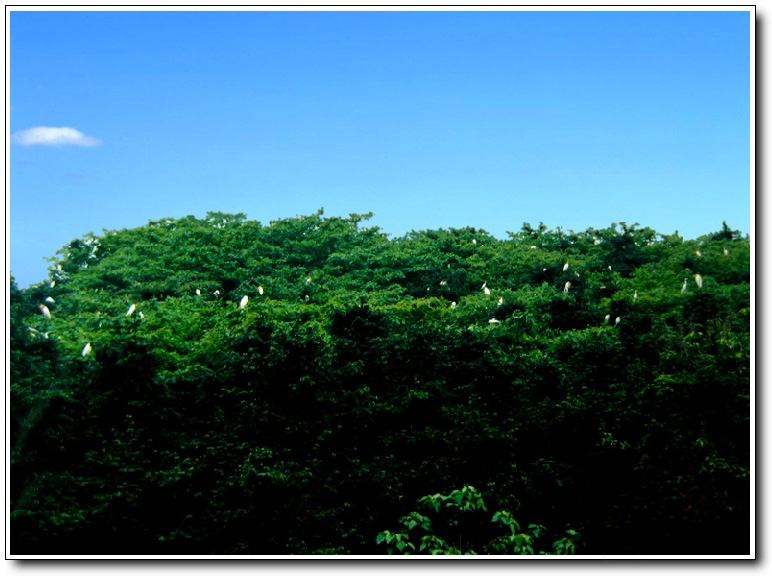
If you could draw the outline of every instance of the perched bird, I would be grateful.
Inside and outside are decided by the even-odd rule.
[[[53,288],[55,287],[56,283],[55,281],[51,281],[50,283],[50,287]]]
[[[620,323],[621,319],[620,317],[616,317],[615,321],[615,325],[618,325]]]
[[[440,286],[445,286],[447,285],[447,281],[445,280],[441,280],[440,282]]]
[[[89,341],[84,347],[81,352],[81,356],[84,357],[89,354],[92,350],[92,348],[90,343]]]
[[[195,295],[201,295],[201,293],[200,289],[196,289],[195,293],[197,294]]]
[[[681,293],[682,293],[686,292],[688,284],[688,279],[685,278],[682,286]]]
[[[127,318],[128,317],[132,315],[136,308],[135,304],[131,304],[126,313]]]
[[[638,294],[637,291],[638,290],[634,291],[633,300],[634,298],[634,300],[638,298]]]
[[[306,279],[306,284],[308,284],[312,282],[312,279],[309,275]]]
[[[569,266],[569,262],[566,262],[563,267],[563,271],[564,271],[568,270]]]
[[[698,257],[701,257],[702,255],[700,251],[701,250],[696,250],[695,253]]]
[[[490,289],[486,287],[485,286],[483,290],[486,295],[490,295]]]
[[[532,245],[531,244],[530,249],[537,249],[537,246],[536,245]]]
[[[50,320],[51,318],[50,309],[49,311],[48,307],[41,303],[38,307],[46,320]]]
[[[495,318],[491,318],[489,321],[490,324],[500,323],[500,321],[499,320]]]
[[[472,242],[475,246],[477,243],[476,239],[472,239]]]
[[[564,286],[563,292],[564,294],[568,294],[571,285],[571,281],[567,281]]]
[[[258,286],[258,293],[263,296],[264,290],[262,286]]]
[[[53,304],[55,303],[55,301],[51,296],[47,296],[44,301],[48,303]]]
[[[138,315],[140,319],[144,318],[144,315],[142,311],[139,311]]]
[[[723,249],[724,255],[728,255],[729,253],[728,249],[726,248]]]
[[[610,314],[606,314],[604,318],[604,323],[608,323],[610,319]]]
[[[457,305],[458,304],[454,301],[452,302],[451,303],[451,309],[455,309],[455,308]]]
[[[248,295],[245,295],[241,300],[239,306],[239,308],[245,308],[249,300]]]
[[[703,285],[703,280],[701,275],[699,274],[695,274],[694,277],[696,283],[699,289],[700,288],[701,289]]]
[[[498,307],[502,306],[504,301],[503,302],[503,297],[502,297],[498,300],[497,305]]]
[[[213,294],[216,295],[220,295],[220,291],[219,290],[215,290]]]

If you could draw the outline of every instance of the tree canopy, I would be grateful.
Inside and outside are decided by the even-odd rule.
[[[750,489],[750,357],[750,240],[726,226],[692,241],[624,223],[576,233],[526,224],[503,240],[475,228],[416,231],[395,239],[367,223],[371,213],[329,218],[321,212],[262,224],[239,214],[208,213],[206,218],[161,219],[140,228],[90,233],[65,245],[50,261],[49,279],[20,291],[11,277],[9,305],[11,554],[207,554],[370,554],[460,551],[533,554],[535,538],[545,531],[556,550],[587,554],[749,554],[752,504]],[[455,504],[478,526],[457,546],[452,514],[439,536],[416,507],[470,492],[488,506]],[[404,530],[418,526],[429,540],[423,550],[402,543]],[[522,531],[514,518],[535,523]]]

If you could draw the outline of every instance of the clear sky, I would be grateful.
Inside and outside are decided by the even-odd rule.
[[[396,237],[420,229],[476,226],[502,239],[526,222],[577,231],[623,221],[690,238],[721,229],[722,219],[732,228],[750,233],[750,13],[739,12],[10,12],[9,154],[10,269],[21,287],[46,279],[47,258],[71,240],[89,232],[136,227],[164,217],[205,216],[207,211],[240,212],[263,223],[324,209],[326,217],[374,211],[371,224]]]

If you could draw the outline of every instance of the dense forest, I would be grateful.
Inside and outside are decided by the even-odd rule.
[[[366,224],[371,214],[328,218],[319,213],[261,224],[240,214],[209,213],[206,218],[163,219],[140,228],[89,234],[71,242],[50,259],[49,279],[23,290],[10,280],[9,306],[11,555],[312,555],[442,554],[745,555],[751,548],[751,284],[749,239],[727,226],[692,241],[624,223],[578,232],[529,225],[501,240],[478,228],[420,231],[394,238]]]

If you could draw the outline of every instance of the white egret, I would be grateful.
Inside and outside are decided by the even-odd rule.
[[[245,308],[247,304],[249,299],[247,295],[245,295],[241,300],[238,307],[242,309]]]
[[[634,300],[638,298],[638,294],[637,291],[638,290],[634,291],[633,300],[634,298]]]
[[[696,250],[695,253],[698,257],[701,257],[702,255],[700,250]]]
[[[38,306],[42,314],[46,320],[50,320],[51,318],[50,309],[49,311],[48,307],[43,304],[41,304]]]
[[[84,347],[81,352],[81,356],[84,357],[89,354],[92,350],[92,348],[90,342],[88,342]]]
[[[703,280],[701,275],[699,274],[695,274],[694,277],[696,283],[699,289],[700,288],[701,289],[703,285]]]
[[[616,317],[615,321],[615,325],[618,325],[620,323],[621,319],[621,317]]]
[[[685,278],[682,286],[681,293],[682,293],[686,292],[688,284],[688,279]]]
[[[201,295],[201,293],[200,289],[196,289],[195,291],[196,295]]]
[[[571,282],[569,281],[567,281],[564,286],[563,293],[567,295],[571,286]]]
[[[264,290],[262,286],[258,286],[258,292],[261,296],[262,295],[264,294]]]
[[[484,286],[483,292],[484,290],[484,294],[489,295],[491,293],[489,288],[485,287]]]
[[[451,309],[456,309],[454,308],[458,305],[457,304],[454,300],[451,304]]]
[[[220,291],[219,290],[215,290],[214,293],[214,295],[220,295]]]
[[[475,246],[477,243],[476,239],[472,239],[472,242]]]
[[[142,311],[139,311],[138,315],[140,319],[144,318],[144,315]]]
[[[445,286],[447,285],[447,281],[445,280],[441,280],[440,282],[440,286]]]
[[[727,248],[723,248],[724,255],[728,255],[729,253],[728,249]]]
[[[563,271],[564,271],[568,270],[569,266],[569,262],[566,262],[563,267]]]
[[[47,296],[44,301],[48,303],[53,304],[55,303],[55,301],[51,296]]]
[[[500,323],[500,321],[499,320],[495,318],[491,318],[489,321],[490,324]]]
[[[604,318],[604,323],[608,323],[610,319],[610,314],[606,314]]]
[[[126,317],[128,317],[132,315],[136,308],[135,304],[131,304],[126,313]]]
[[[312,282],[312,279],[309,275],[306,279],[306,284],[308,284]]]
[[[497,306],[502,306],[504,301],[503,302],[503,297],[500,297],[497,303]]]
[[[536,245],[532,245],[531,244],[530,249],[537,249],[537,246]]]

